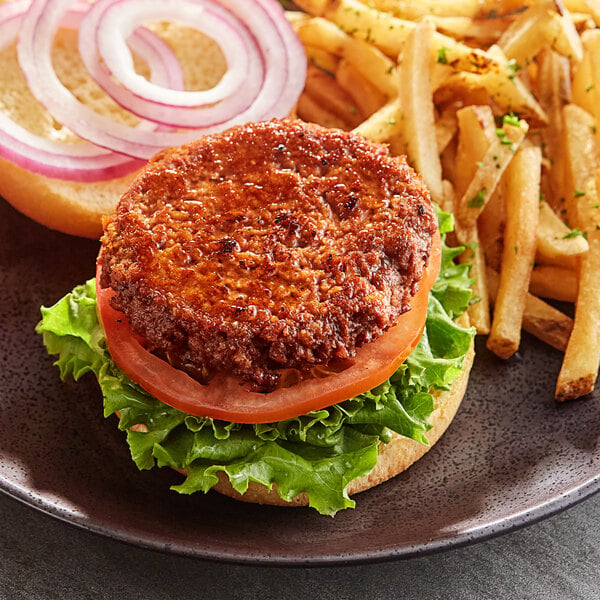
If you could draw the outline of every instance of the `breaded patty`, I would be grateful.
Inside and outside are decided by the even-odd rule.
[[[353,356],[356,348],[377,338],[407,310],[427,264],[437,219],[426,188],[403,158],[389,156],[387,149],[353,134],[289,120],[244,125],[156,155],[123,196],[112,219],[106,223],[101,253],[102,269],[101,286],[114,289],[113,306],[127,315],[135,332],[146,340],[147,347],[203,382],[222,369],[261,390],[269,390],[278,384],[281,369],[293,368],[301,371]]]

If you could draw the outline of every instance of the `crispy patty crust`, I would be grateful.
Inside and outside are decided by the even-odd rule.
[[[220,369],[231,373],[260,390],[271,390],[278,382],[282,368],[303,370],[353,356],[356,348],[377,338],[408,309],[428,260],[437,218],[426,188],[403,158],[391,157],[386,148],[349,133],[290,120],[242,125],[179,148],[167,149],[152,159],[122,198],[112,219],[106,223],[100,258],[102,265],[101,285],[116,291],[111,304],[130,319],[133,330],[146,340],[147,347],[203,382]]]

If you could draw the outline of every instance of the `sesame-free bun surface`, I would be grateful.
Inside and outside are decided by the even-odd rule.
[[[373,470],[367,475],[350,482],[347,489],[349,495],[364,491],[388,480],[405,470],[425,454],[439,439],[453,420],[465,393],[474,356],[473,343],[464,361],[462,372],[454,382],[450,390],[434,392],[435,409],[430,418],[432,427],[427,434],[430,445],[421,444],[411,439],[395,434],[389,443],[381,443],[379,450],[379,458]],[[308,506],[308,497],[303,493],[293,498],[291,502],[283,501],[278,494],[275,486],[270,489],[261,484],[250,482],[248,489],[243,495],[233,489],[228,478],[223,472],[218,472],[219,481],[212,489],[235,499],[253,503],[283,506]]]
[[[52,229],[79,236],[97,238],[102,234],[102,218],[112,213],[120,197],[128,188],[136,172],[118,178],[96,182],[78,182],[50,177],[31,172],[7,160],[0,158],[0,195],[18,210],[32,219]],[[0,51],[0,110],[24,128],[47,139],[72,144],[80,143],[79,138],[53,118],[32,95],[18,64],[15,44]],[[77,32],[61,28],[55,40],[52,59],[58,77],[75,96],[101,114],[121,123],[136,124],[137,118],[123,110],[102,91],[86,72],[77,50]],[[226,66],[221,51],[209,38],[192,29],[164,23],[151,27],[173,47],[179,58],[184,72],[184,79],[189,89],[205,89],[213,86],[222,75]],[[137,60],[136,67],[141,74],[148,74],[147,66]]]

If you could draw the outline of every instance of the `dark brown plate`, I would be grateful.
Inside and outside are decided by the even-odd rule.
[[[93,378],[62,384],[34,329],[41,304],[50,305],[71,288],[93,275],[97,243],[53,233],[25,219],[0,199],[0,279],[2,292],[0,339],[0,486],[5,492],[45,512],[83,528],[138,545],[198,557],[238,562],[272,564],[334,564],[407,557],[457,546],[486,538],[533,522],[565,508],[600,489],[600,395],[558,406],[552,396],[561,356],[527,336],[519,355],[505,364],[488,353],[481,341],[468,392],[458,415],[443,439],[419,462],[398,478],[357,496],[357,508],[339,513],[334,519],[320,516],[311,510],[264,507],[236,502],[217,494],[182,496],[168,489],[180,476],[167,470],[136,471],[115,420],[102,418],[101,398]]]

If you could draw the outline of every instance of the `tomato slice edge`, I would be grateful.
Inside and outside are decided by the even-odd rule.
[[[286,388],[282,388],[266,393],[247,391],[234,377],[221,374],[214,377],[209,384],[203,384],[143,348],[124,314],[112,308],[109,301],[114,292],[111,288],[102,289],[99,284],[102,263],[97,263],[96,283],[99,320],[104,331],[109,352],[114,361],[127,376],[160,401],[189,414],[242,423],[267,423],[293,418],[314,410],[322,409],[358,395],[372,389],[390,377],[417,345],[425,325],[429,292],[438,275],[441,261],[441,246],[439,234],[434,235],[429,261],[417,292],[411,300],[411,309],[400,316],[396,323],[376,340],[358,348],[351,366],[341,372],[322,378],[308,379]]]

